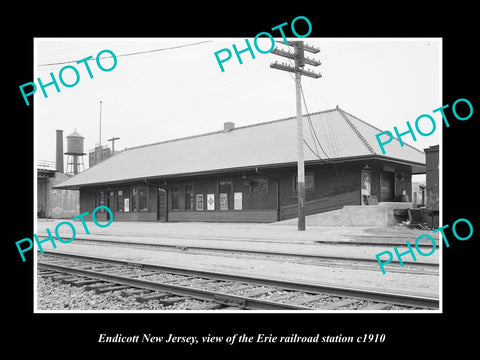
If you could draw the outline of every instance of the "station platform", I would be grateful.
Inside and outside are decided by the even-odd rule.
[[[408,240],[413,244],[418,236],[429,232],[398,226],[387,226],[383,227],[365,226],[339,226],[307,225],[305,231],[298,231],[296,222],[290,221],[269,224],[245,223],[171,222],[167,223],[155,222],[113,222],[108,227],[102,228],[95,225],[93,221],[86,221],[89,231],[94,235],[118,236],[151,237],[159,238],[163,236],[171,236],[186,237],[197,240],[205,239],[210,240],[243,241],[281,242],[298,244],[327,243],[344,243],[371,244],[402,245]],[[37,223],[36,234],[46,233],[46,227],[52,230],[62,221],[69,221],[66,219],[39,219]],[[69,219],[71,223],[76,224],[77,234],[86,234],[79,220],[73,221]],[[431,234],[438,246],[439,233]],[[429,241],[422,238],[421,245],[429,246]]]

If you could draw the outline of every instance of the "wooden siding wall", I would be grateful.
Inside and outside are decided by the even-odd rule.
[[[353,191],[360,191],[360,184],[361,180],[360,175],[362,164],[356,163],[343,163],[335,165],[329,164],[310,166],[305,166],[305,174],[313,173],[314,177],[314,190],[310,191],[306,190],[305,195],[306,202],[332,197],[338,195],[349,193]],[[290,205],[297,206],[298,199],[298,195],[293,185],[294,177],[296,174],[296,168],[292,168],[272,175],[280,179],[280,200],[281,208]],[[356,204],[360,205],[360,192]]]
[[[438,169],[439,161],[439,148],[432,147],[426,150],[426,204],[428,209],[438,211],[439,209],[439,167]]]
[[[95,191],[90,189],[81,189],[80,192],[80,213],[88,212],[89,213],[88,217],[84,217],[87,219],[91,219],[91,214],[95,208]]]
[[[234,211],[234,205],[233,192],[242,192],[242,206],[244,210],[268,210],[276,208],[276,185],[274,180],[268,179],[268,193],[253,193],[251,187],[243,184],[241,175],[237,174],[231,175],[197,178],[191,180],[169,181],[169,186],[178,186],[179,194],[178,200],[179,206],[178,210],[172,210],[171,192],[168,190],[168,206],[169,214],[177,211],[200,212],[207,212],[207,198],[207,194],[215,194],[215,211],[208,211],[210,213],[220,211],[219,184],[219,180],[228,180],[232,181],[232,190],[229,194],[228,203],[228,211]],[[185,210],[185,186],[188,184],[193,184],[194,204],[194,210]],[[204,210],[196,210],[196,194],[202,194],[204,199]],[[251,177],[263,177],[260,175],[248,174]]]
[[[87,220],[92,220],[92,212],[98,205],[98,191],[104,191],[105,193],[104,201],[106,206],[107,204],[108,191],[114,191],[113,203],[109,203],[109,207],[114,215],[114,220],[125,221],[155,221],[157,218],[157,191],[155,186],[141,184],[129,186],[125,185],[121,185],[114,187],[83,189],[80,192],[80,213],[88,212],[89,214],[84,218]],[[131,198],[131,187],[147,187],[147,201],[148,211],[127,212],[119,211],[117,201],[117,191],[122,189],[124,198]],[[107,213],[97,212],[95,217],[99,220],[107,220]],[[130,201],[130,208],[131,206],[131,199]]]
[[[243,210],[241,211],[216,211],[192,212],[194,211],[169,212],[169,221],[189,221],[212,222],[247,222],[268,223],[277,221],[277,210]]]
[[[252,170],[244,174],[248,179],[259,178],[267,179],[268,191],[254,191],[251,186],[243,182],[243,173],[222,174],[184,179],[169,179],[167,189],[168,221],[207,221],[230,222],[270,222],[297,217],[297,192],[294,187],[296,167],[292,166],[279,169],[261,169],[261,175]],[[306,215],[339,209],[346,205],[361,205],[361,170],[367,165],[364,161],[339,163],[335,165],[328,163],[306,166],[305,173],[314,175],[314,189],[306,192],[306,202],[305,211]],[[98,204],[98,191],[105,191],[104,205],[107,205],[108,191],[114,191],[114,197],[109,206],[114,214],[114,220],[125,221],[158,221],[157,206],[158,186],[154,180],[148,183],[142,182],[135,184],[121,184],[96,188],[88,188],[80,190],[80,213],[90,212],[86,219],[91,219],[91,213]],[[122,190],[124,198],[130,198],[130,210],[132,205],[132,187],[147,187],[148,211],[118,211],[117,196],[118,190]],[[380,179],[385,161],[371,161],[367,163],[371,170],[372,182],[372,194],[380,200]],[[411,199],[411,170],[407,167],[402,167],[397,164],[394,171],[405,171],[405,180],[395,182],[395,195],[399,196],[404,189]],[[228,201],[228,210],[220,210],[219,180],[232,180],[232,187]],[[185,198],[185,187],[189,184],[193,185],[193,210],[186,209]],[[242,192],[242,210],[234,210],[233,192]],[[172,209],[171,186],[178,186],[178,209]],[[215,210],[207,210],[207,194],[215,194]],[[196,199],[197,194],[203,194],[204,210],[197,210]],[[277,178],[279,183],[279,211],[277,207],[277,182]],[[97,213],[99,220],[106,219],[106,213]],[[163,184],[164,180],[156,181]]]
[[[403,166],[397,166],[395,167],[396,173],[400,172],[404,173],[404,177],[403,180],[399,180],[395,177],[395,201],[400,201],[401,196],[403,192],[404,191],[405,191],[409,201],[412,201],[412,177],[411,170]]]
[[[321,199],[306,201],[304,209],[305,215],[309,215],[313,214],[318,213],[336,210],[340,209],[347,205],[359,205],[360,197],[360,189],[346,193],[325,197]],[[298,215],[298,204],[293,204],[291,205],[283,206],[280,211],[280,219],[285,220],[297,217]]]
[[[384,172],[383,165],[387,165],[392,170],[394,170],[393,175],[394,175],[398,172],[403,172],[405,176],[403,180],[394,179],[394,186],[393,201],[399,201],[403,190],[405,190],[408,196],[410,201],[412,200],[412,175],[411,168],[407,166],[393,163],[376,161],[372,161],[368,163],[371,173],[371,195],[377,197],[378,201],[382,201],[381,194],[381,177]]]

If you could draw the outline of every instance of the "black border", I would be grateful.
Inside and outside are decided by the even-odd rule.
[[[180,8],[169,9],[164,4],[125,6],[120,3],[103,11],[94,3],[69,7],[41,6],[37,9],[12,10],[11,29],[3,29],[8,39],[3,58],[5,72],[9,78],[3,94],[7,96],[3,135],[15,139],[7,148],[3,190],[5,194],[3,217],[7,235],[1,244],[8,271],[4,273],[8,288],[4,297],[8,303],[4,308],[6,343],[10,349],[23,352],[26,348],[64,357],[71,353],[93,355],[95,350],[124,351],[129,349],[155,351],[159,357],[166,356],[165,350],[197,352],[203,349],[212,354],[227,350],[232,353],[242,350],[251,351],[254,344],[205,344],[200,346],[148,344],[97,344],[98,333],[144,334],[165,335],[169,333],[200,336],[210,334],[226,336],[234,333],[288,335],[295,333],[306,335],[337,335],[387,334],[384,344],[255,344],[255,348],[271,351],[293,348],[297,351],[308,350],[321,355],[332,349],[338,355],[343,349],[388,355],[387,348],[405,356],[416,356],[423,352],[430,355],[438,354],[444,349],[466,350],[474,344],[476,323],[470,320],[475,313],[476,258],[478,247],[478,216],[473,206],[477,201],[476,149],[475,136],[480,108],[475,83],[479,78],[476,52],[474,7],[456,2],[447,9],[440,4],[424,11],[417,6],[389,5],[380,8],[365,4],[343,4],[337,10],[319,5],[270,3],[266,12],[242,3],[201,6],[199,10],[186,3]],[[451,104],[459,98],[468,98],[473,105],[475,115],[467,121],[452,120],[450,128],[443,128],[443,224],[451,224],[459,218],[469,218],[475,229],[473,237],[467,241],[450,241],[450,248],[444,248],[444,314],[146,314],[33,314],[33,257],[29,254],[25,263],[21,262],[14,241],[33,235],[33,106],[26,107],[17,86],[33,80],[33,37],[231,37],[252,37],[260,32],[301,15],[308,17],[313,25],[312,37],[443,37],[443,104]],[[452,119],[451,108],[445,112]],[[452,238],[450,228],[445,232]]]

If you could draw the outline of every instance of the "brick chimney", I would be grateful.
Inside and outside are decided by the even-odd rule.
[[[234,129],[235,124],[232,122],[224,122],[224,128],[223,132],[226,133],[227,133]]]
[[[56,171],[62,173],[64,172],[64,160],[63,155],[64,157],[63,146],[63,130],[56,130]]]

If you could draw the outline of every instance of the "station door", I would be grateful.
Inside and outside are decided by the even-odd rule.
[[[114,191],[108,191],[107,196],[107,202],[106,206],[113,212],[114,210],[113,205],[114,207]],[[111,220],[110,218],[110,214],[108,211],[107,213],[107,220]]]
[[[157,220],[164,222],[168,221],[167,220],[167,194],[166,190],[162,188],[158,188],[157,197]]]
[[[381,200],[379,201],[386,202],[391,202],[395,201],[394,190],[395,192],[395,173],[393,172],[382,172],[381,175]]]

